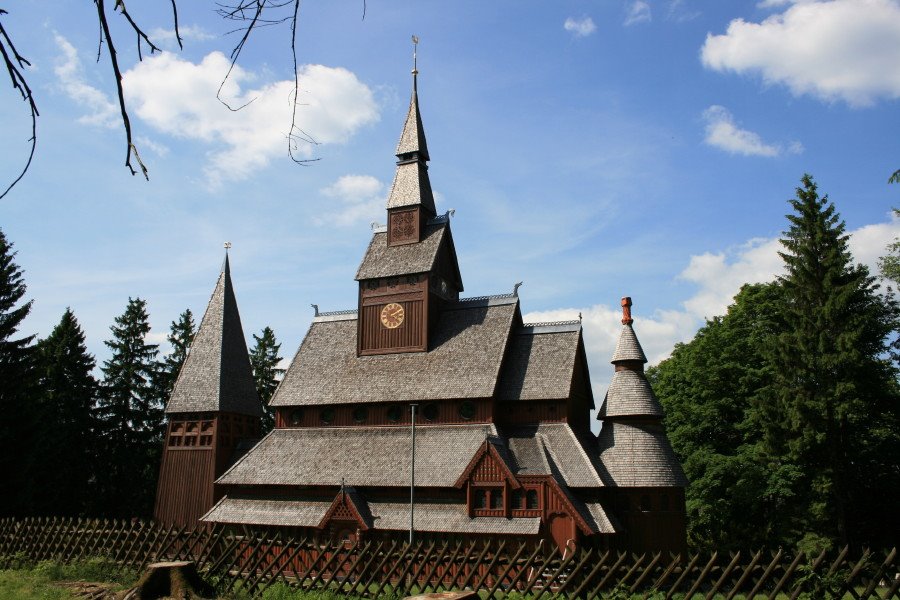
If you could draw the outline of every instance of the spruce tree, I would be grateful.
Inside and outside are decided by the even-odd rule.
[[[811,544],[887,542],[885,531],[899,531],[896,506],[888,506],[883,499],[900,497],[896,459],[900,445],[897,408],[896,371],[886,359],[889,335],[897,328],[897,304],[878,293],[878,287],[864,266],[854,264],[848,248],[844,224],[827,196],[819,197],[813,178],[805,174],[793,200],[789,200],[795,212],[787,216],[790,226],[781,239],[786,274],[779,279],[785,291],[785,323],[774,354],[777,418],[769,419],[770,452],[782,455],[805,474],[798,487],[804,492],[789,510],[795,535]]]
[[[161,450],[163,407],[159,397],[157,345],[145,343],[150,329],[145,300],[129,298],[125,312],[115,319],[115,324],[111,327],[112,339],[105,342],[113,354],[102,366],[104,378],[98,405],[98,416],[101,420],[103,454],[106,460],[100,480],[104,514],[121,517],[149,516],[152,507]]]
[[[178,321],[173,321],[170,326],[170,332],[167,337],[172,349],[162,362],[159,377],[161,400],[164,406],[169,399],[182,366],[188,354],[189,349],[196,331],[196,327],[191,310],[187,308],[179,317]]]
[[[273,410],[269,406],[269,402],[285,370],[277,367],[282,358],[278,355],[281,344],[277,343],[274,332],[270,327],[266,326],[262,331],[262,336],[253,335],[255,344],[250,354],[250,361],[257,390],[265,412],[262,425],[262,432],[264,433],[272,429],[274,422]]]
[[[0,415],[0,443],[5,450],[0,455],[0,481],[7,492],[0,494],[0,516],[30,513],[31,498],[34,485],[30,462],[32,449],[34,442],[33,433],[37,424],[35,412],[30,396],[33,391],[31,384],[34,335],[17,337],[23,321],[30,312],[32,301],[22,301],[27,291],[22,272],[15,262],[16,253],[0,230]]]
[[[87,513],[91,505],[91,488],[97,456],[97,424],[92,411],[98,389],[98,385],[92,374],[96,361],[87,351],[84,334],[71,309],[67,308],[60,321],[47,338],[39,342],[37,349],[37,369],[39,408],[41,425],[38,431],[39,443],[36,449],[37,472],[41,480],[42,493],[35,499],[35,513],[43,515],[74,516]]]

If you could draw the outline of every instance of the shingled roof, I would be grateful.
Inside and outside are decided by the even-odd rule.
[[[540,528],[540,518],[469,517],[466,503],[424,501],[416,503],[414,515],[416,529],[431,532],[534,535],[538,533]],[[409,504],[405,502],[382,502],[370,501],[369,505],[374,521],[376,529],[405,530],[409,528]]]
[[[426,225],[423,238],[419,243],[390,246],[387,243],[387,232],[379,232],[374,234],[356,274],[356,280],[364,280],[430,272],[435,265],[443,244],[447,251],[455,254],[448,220],[443,222]],[[461,279],[457,273],[458,281],[461,290]]]
[[[473,301],[463,301],[447,306],[442,312],[435,328],[429,352],[404,353],[357,357],[357,319],[314,321],[271,401],[270,406],[281,406],[415,401],[492,397],[496,388],[502,361],[518,305],[518,298],[512,296]]]
[[[519,328],[511,338],[509,352],[502,372],[496,398],[503,401],[522,400],[567,399],[570,394],[581,335],[580,323],[575,322],[557,326],[547,326],[533,325]]]
[[[400,157],[416,153],[424,160],[430,160],[418,102],[416,80],[414,77],[414,85],[407,116],[403,128],[396,150],[395,154]]]
[[[228,412],[256,416],[262,416],[262,408],[253,379],[251,366],[230,275],[228,255],[200,325],[178,377],[166,408],[165,413],[206,412]]]
[[[605,420],[597,441],[599,461],[595,461],[602,480],[607,486],[632,487],[686,487],[687,480],[661,425],[654,423],[625,423]]]
[[[255,499],[233,498],[226,496],[199,520],[205,522],[275,526],[317,527],[331,505],[332,501]]]
[[[574,488],[600,487],[604,485],[593,466],[591,458],[579,438],[567,423],[542,423],[538,425],[509,428],[504,427],[500,434],[505,438],[513,460],[512,469],[519,475],[552,475],[554,463],[565,484]]]
[[[598,414],[597,418],[639,416],[662,417],[664,413],[662,408],[644,374],[627,369],[615,372],[606,395],[605,401]]]
[[[382,427],[378,428],[324,428],[278,429],[272,431],[218,480],[218,484],[243,486],[266,485],[340,485],[343,478],[347,485],[359,487],[375,486],[404,487],[409,485],[410,431],[404,427]],[[416,484],[426,487],[452,487],[487,436],[498,434],[492,424],[475,425],[421,426],[416,431]]]
[[[611,363],[616,363],[622,361],[639,361],[643,363],[648,362],[646,357],[631,325],[627,324],[623,326]]]

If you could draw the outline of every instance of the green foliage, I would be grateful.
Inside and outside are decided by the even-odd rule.
[[[250,354],[250,359],[256,388],[265,409],[265,415],[263,421],[263,433],[272,429],[274,422],[272,409],[268,407],[269,402],[277,387],[284,370],[277,367],[282,358],[279,354],[281,344],[277,343],[274,332],[268,325],[262,331],[260,336],[253,334],[255,344]]]
[[[900,183],[900,169],[896,170],[891,176],[888,181],[888,183]]]
[[[900,495],[900,475],[884,461],[900,452],[900,429],[892,428],[898,423],[896,369],[886,361],[888,336],[897,329],[898,305],[878,293],[878,287],[864,266],[854,264],[848,248],[844,224],[826,196],[820,198],[812,178],[805,175],[791,203],[795,213],[787,216],[791,225],[782,238],[786,273],[780,280],[786,292],[785,316],[787,320],[772,357],[775,368],[775,418],[766,421],[769,450],[798,467],[803,474],[796,489],[803,492],[787,511],[797,538],[813,533],[843,543],[849,542],[890,544],[884,530],[898,531],[897,513],[877,497]]]
[[[171,323],[167,339],[171,346],[171,351],[162,361],[157,379],[162,403],[166,403],[171,394],[196,332],[196,328],[191,309],[187,309],[179,315],[178,320]]]
[[[102,368],[104,379],[97,407],[97,413],[101,423],[102,453],[107,459],[102,470],[98,472],[102,505],[107,515],[121,517],[149,516],[152,507],[161,449],[163,414],[156,378],[159,368],[157,361],[157,345],[146,343],[145,339],[150,330],[145,300],[130,298],[125,312],[116,318],[111,330],[113,338],[105,342],[112,352],[111,358],[105,362]]]
[[[782,240],[786,274],[776,282],[744,286],[725,316],[709,320],[690,343],[677,346],[669,359],[647,373],[665,409],[667,431],[691,483],[686,492],[689,542],[696,549],[803,545],[808,548],[850,542],[891,546],[890,532],[900,530],[897,513],[889,504],[900,495],[900,478],[894,457],[900,455],[897,372],[888,358],[888,338],[897,329],[898,305],[882,295],[864,267],[852,264],[843,223],[827,198],[819,198],[813,179],[805,175],[792,205],[794,212]]]
[[[0,230],[0,412],[0,438],[6,451],[0,454],[0,480],[6,490],[16,490],[15,494],[5,493],[0,495],[0,515],[30,514],[30,501],[37,492],[35,483],[29,475],[31,468],[31,457],[29,451],[34,445],[33,433],[35,429],[37,416],[30,400],[33,393],[33,348],[32,343],[34,336],[17,336],[23,321],[30,312],[32,302],[24,300],[26,289],[22,271],[15,262],[16,253]]]
[[[885,278],[890,280],[900,286],[900,238],[895,238],[893,242],[886,247],[887,255],[880,257],[878,262],[881,275]],[[893,208],[894,216],[900,216],[900,210]]]
[[[89,485],[94,471],[98,447],[96,436],[97,426],[92,409],[96,399],[98,385],[92,374],[96,362],[87,351],[84,334],[71,309],[67,309],[49,337],[39,342],[37,350],[38,408],[41,425],[37,432],[38,442],[34,451],[35,472],[40,473],[42,491],[34,500],[35,513],[45,515],[74,516],[86,513],[90,507],[91,490]]]

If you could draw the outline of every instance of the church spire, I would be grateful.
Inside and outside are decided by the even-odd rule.
[[[413,88],[408,112],[396,150],[397,162],[397,169],[388,199],[387,206],[390,213],[393,209],[421,207],[428,215],[420,215],[426,219],[436,214],[433,194],[429,180],[427,163],[430,159],[420,113],[417,94],[417,78],[418,74],[416,50],[414,49]],[[413,36],[414,48],[418,47],[418,38]]]
[[[262,416],[262,406],[256,390],[231,278],[228,250],[230,243],[226,243],[226,254],[216,286],[166,407],[166,413],[207,412],[226,412],[254,416]]]

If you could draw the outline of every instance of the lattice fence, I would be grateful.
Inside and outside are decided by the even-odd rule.
[[[646,598],[765,599],[830,598],[877,599],[900,598],[897,551],[850,556],[848,549],[816,556],[788,555],[784,551],[681,556],[652,553],[637,555],[587,548],[563,553],[553,546],[497,541],[422,541],[410,546],[398,540],[372,540],[351,546],[338,543],[320,544],[306,537],[246,528],[201,528],[190,531],[145,522],[72,519],[0,519],[0,569],[46,560],[69,562],[97,556],[138,571],[152,561],[190,559],[223,591],[237,587],[254,594],[278,582],[295,588],[323,590],[373,598],[462,589],[478,589],[483,598],[499,600],[514,594],[529,598],[622,598],[635,594]]]

